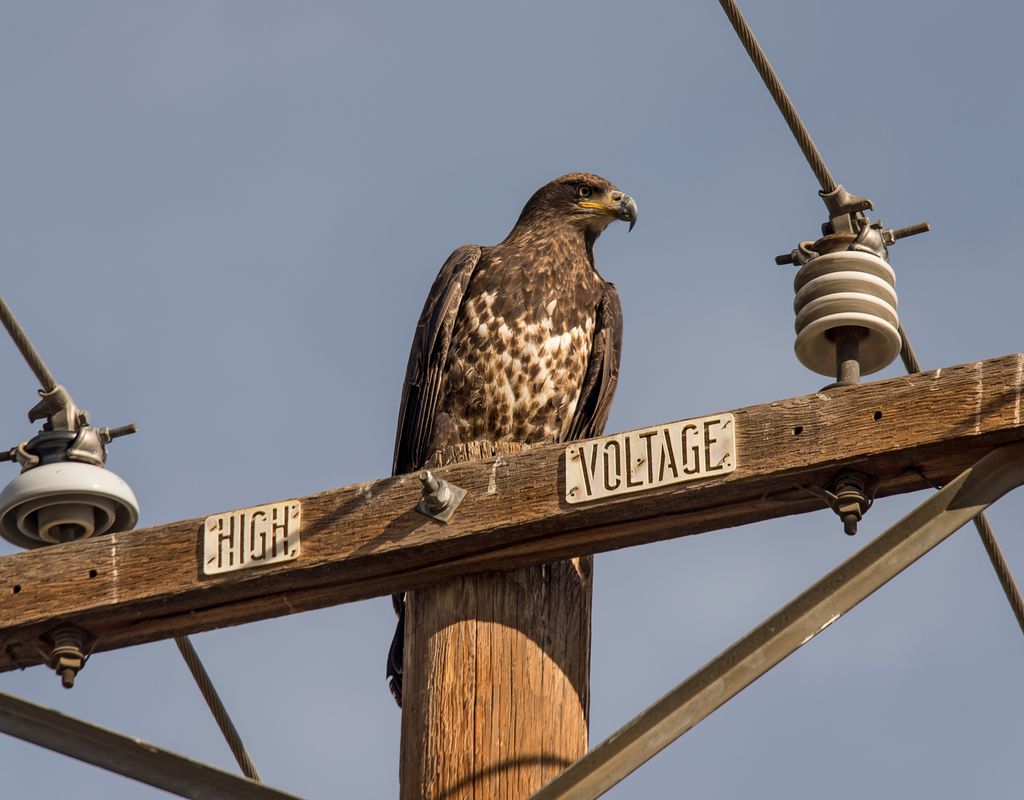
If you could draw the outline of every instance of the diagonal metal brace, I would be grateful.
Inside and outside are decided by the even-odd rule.
[[[128,737],[0,692],[0,731],[35,744],[164,790],[173,794],[195,800],[300,800],[295,796],[257,783],[149,744],[141,740]]]
[[[600,796],[840,617],[1011,490],[1024,483],[1024,441],[993,450],[861,550],[572,765],[532,796],[532,800],[589,800]]]

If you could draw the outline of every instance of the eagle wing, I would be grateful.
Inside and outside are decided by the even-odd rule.
[[[399,415],[392,474],[402,474],[421,468],[430,454],[426,450],[430,443],[437,403],[443,388],[445,366],[454,325],[469,281],[480,259],[481,249],[478,245],[464,245],[453,252],[442,267],[433,284],[416,327],[405,378]]]
[[[605,282],[603,293],[597,307],[592,346],[575,411],[562,441],[568,441],[597,436],[603,432],[610,410],[612,398],[617,384],[622,340],[622,312],[619,298],[613,284]]]

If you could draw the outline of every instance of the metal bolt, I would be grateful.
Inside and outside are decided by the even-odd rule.
[[[104,443],[108,443],[112,440],[119,437],[136,433],[137,431],[137,425],[133,423],[113,428],[104,427],[99,429],[99,436]]]
[[[452,493],[446,481],[436,479],[429,470],[424,470],[419,476],[423,486],[423,496],[426,506],[434,513],[444,511],[451,501]]]
[[[930,223],[926,222],[922,222],[917,224],[901,228],[882,231],[883,242],[887,245],[890,245],[901,239],[931,231]]]
[[[428,470],[424,470],[418,475],[422,485],[423,498],[417,506],[417,511],[442,521],[447,522],[466,495],[467,491],[437,478]]]
[[[52,632],[52,640],[54,645],[50,653],[49,664],[61,678],[62,686],[67,689],[72,688],[77,674],[84,666],[86,657],[83,651],[83,632],[73,626],[65,625]]]
[[[857,534],[857,527],[865,512],[872,505],[872,499],[868,494],[868,484],[871,479],[854,472],[846,472],[839,475],[833,483],[834,487],[830,504],[834,512],[839,516],[843,523],[845,533],[851,536]]]
[[[849,536],[856,535],[858,523],[861,518],[861,515],[859,509],[840,514],[844,527],[844,532]]]

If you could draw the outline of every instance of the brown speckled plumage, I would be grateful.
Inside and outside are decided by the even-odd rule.
[[[597,306],[605,287],[588,263],[575,260],[569,243],[558,239],[549,246],[550,257],[533,264],[519,251],[498,247],[484,250],[468,286],[461,313],[456,320],[445,370],[445,384],[427,450],[434,450],[454,443],[483,440],[512,440],[526,443],[561,440],[568,429],[589,357]]]
[[[601,232],[615,217],[635,220],[635,204],[603,178],[585,173],[572,173],[545,185],[533,195],[507,239],[492,247],[462,246],[448,259],[434,283],[417,327],[405,382],[395,450],[394,471],[397,475],[421,467],[438,448],[470,441],[554,442],[600,434],[605,424],[617,377],[621,335],[621,311],[615,288],[600,277],[595,268],[592,246]],[[602,209],[580,207],[581,201],[601,198]]]
[[[621,338],[621,310],[616,290],[595,271],[593,244],[606,226],[617,218],[636,222],[636,203],[603,178],[587,173],[571,173],[544,185],[530,198],[509,236],[492,248],[466,244],[451,255],[434,281],[415,333],[402,395],[393,468],[395,475],[421,468],[439,448],[472,441],[557,442],[597,435],[603,431],[617,379]],[[388,662],[389,681],[400,703],[402,620]]]

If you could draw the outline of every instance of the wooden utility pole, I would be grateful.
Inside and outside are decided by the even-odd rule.
[[[556,563],[454,579],[407,595],[400,780],[402,800],[483,798],[526,798],[588,751],[590,627],[592,556]],[[522,449],[508,444],[482,444],[450,450],[438,455],[436,466],[500,456]]]

